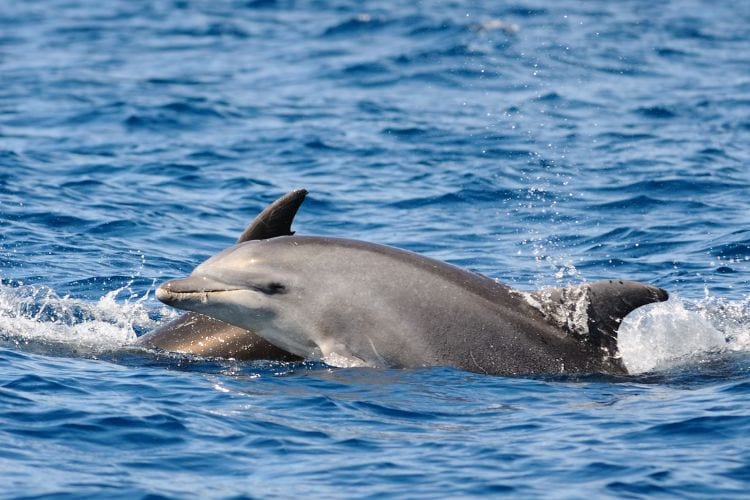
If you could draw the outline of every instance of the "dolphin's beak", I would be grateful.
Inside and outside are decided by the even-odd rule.
[[[240,289],[240,287],[230,285],[214,279],[203,276],[190,276],[186,278],[168,281],[160,286],[156,291],[156,298],[165,304],[177,306],[179,302],[186,300],[195,300],[197,294],[205,295],[212,292],[217,292],[230,291]]]

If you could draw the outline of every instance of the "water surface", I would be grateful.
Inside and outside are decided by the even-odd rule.
[[[488,3],[303,0],[137,1],[46,0],[6,3],[0,11],[0,465],[6,497],[270,497],[301,493],[322,497],[387,496],[724,497],[745,495],[750,482],[750,303],[747,293],[750,250],[750,58],[750,8],[741,2],[673,1]],[[412,370],[335,369],[319,364],[244,363],[144,352],[127,347],[135,338],[177,314],[152,298],[157,283],[189,273],[196,264],[234,242],[248,221],[274,198],[297,186],[311,191],[294,224],[300,233],[352,237],[405,248],[479,272],[524,290],[609,278],[641,279],[671,291],[671,301],[635,313],[621,328],[622,351],[633,376],[492,377],[443,368]]]

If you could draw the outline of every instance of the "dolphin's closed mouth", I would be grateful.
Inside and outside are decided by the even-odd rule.
[[[239,290],[243,288],[239,286],[227,284],[207,277],[199,277],[191,276],[186,278],[169,281],[161,285],[156,291],[156,298],[164,303],[171,304],[178,301],[188,299],[195,295],[199,295],[204,296],[209,293],[224,292]]]
[[[203,276],[191,276],[186,278],[168,281],[155,290],[157,299],[166,304],[171,305],[182,300],[188,300],[197,296],[205,300],[206,294],[243,290],[256,291],[264,294],[273,295],[286,292],[284,285],[275,282],[263,285],[249,284],[238,285],[228,284],[218,280]]]

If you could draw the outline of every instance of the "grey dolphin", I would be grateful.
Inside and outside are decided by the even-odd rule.
[[[157,298],[168,305],[204,313],[253,331],[284,350],[309,359],[320,359],[337,366],[409,367],[446,366],[488,374],[627,373],[618,356],[616,341],[618,324],[624,316],[640,306],[669,298],[664,290],[644,284],[624,281],[604,281],[561,289],[544,290],[530,294],[514,290],[487,277],[407,251],[372,243],[336,238],[292,236],[244,243],[230,248],[199,265],[188,278],[170,281],[157,288]]]
[[[247,329],[231,325],[215,318],[194,312],[189,312],[151,331],[137,340],[136,344],[148,348],[156,348],[173,352],[189,353],[212,357],[234,358],[244,360],[262,359],[280,361],[300,360],[296,356],[275,346]],[[247,227],[236,243],[294,234],[290,226],[307,193],[305,189],[288,192],[264,209]]]

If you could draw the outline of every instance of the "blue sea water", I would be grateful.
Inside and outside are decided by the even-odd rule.
[[[0,0],[0,473],[3,497],[262,498],[304,494],[324,498],[500,496],[525,497],[743,497],[750,480],[750,3],[697,0],[599,2],[522,0],[512,2],[300,0],[43,0],[32,2]],[[632,376],[493,377],[439,367],[414,370],[335,368],[316,363],[246,363],[142,351],[128,347],[137,336],[178,315],[152,297],[160,281],[185,275],[202,260],[233,243],[248,221],[277,196],[300,186],[311,191],[295,222],[297,232],[358,238],[405,248],[479,272],[525,290],[612,277],[647,281],[670,290],[671,301],[637,311],[621,326],[621,349]]]

